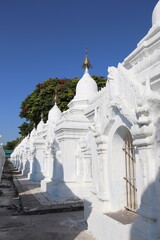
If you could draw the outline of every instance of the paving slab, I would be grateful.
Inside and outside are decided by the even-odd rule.
[[[91,234],[87,232],[85,224],[83,220],[83,215],[81,211],[76,212],[53,213],[38,215],[30,215],[8,216],[1,217],[0,228],[0,239],[7,240],[33,240],[37,239],[42,240],[95,240]]]
[[[50,209],[50,206],[55,204],[54,200],[49,202],[47,198],[44,193],[42,193],[38,183],[30,182],[14,169],[12,164],[7,163],[4,170],[0,190],[3,192],[0,196],[0,239],[7,240],[33,240],[37,239],[42,240],[96,240],[87,230],[87,223],[85,222],[83,210],[75,211],[67,211],[47,212],[44,206],[48,206],[47,209]],[[41,214],[41,211],[33,211],[32,215],[19,211],[20,206],[20,199],[24,199],[21,201],[26,207],[27,205],[28,210],[32,207],[37,207],[37,210],[43,207],[45,214]],[[32,204],[27,203],[31,198]],[[14,184],[18,186],[16,191]],[[15,180],[13,185],[13,177]],[[61,203],[63,205],[63,209],[65,203]],[[60,204],[56,202],[57,205]],[[35,197],[35,195],[39,197]],[[26,205],[24,204],[26,201]]]
[[[84,206],[83,205],[83,201],[79,199],[70,199],[63,201],[65,200],[58,199],[60,200],[51,199],[48,195],[47,193],[42,191],[38,182],[34,182],[27,179],[27,178],[20,174],[14,175],[13,173],[13,178],[14,184],[17,190],[21,203],[22,209],[25,214],[31,214],[55,212],[63,211],[61,212],[68,211],[74,211],[83,210]]]
[[[138,214],[135,213],[127,210],[122,210],[117,212],[111,213],[107,213],[106,215],[123,224],[124,224],[124,225],[133,223],[138,217]]]

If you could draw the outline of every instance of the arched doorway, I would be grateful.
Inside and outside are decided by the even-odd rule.
[[[137,207],[137,200],[136,177],[136,166],[134,150],[132,141],[133,142],[131,134],[127,127],[123,126],[119,126],[114,133],[113,137],[112,146],[112,150],[111,173],[111,198],[113,211],[117,211],[121,210],[125,208],[131,211],[135,211]]]
[[[136,178],[136,163],[134,151],[133,142],[132,137],[129,130],[124,139],[124,145],[123,149],[125,157],[125,175],[124,179],[126,182],[126,206],[125,206],[128,210],[135,211],[137,208],[137,197]]]

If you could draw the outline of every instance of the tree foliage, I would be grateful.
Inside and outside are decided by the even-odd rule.
[[[43,113],[43,118],[45,122],[48,118],[48,114],[49,110],[53,107],[55,92],[57,100],[56,101],[58,106],[61,110],[62,111],[66,110],[68,107],[67,108],[68,103],[72,100],[75,95],[75,91],[77,83],[79,79],[76,77],[72,79],[66,79],[50,78],[42,83],[38,84],[33,92],[27,96],[27,97],[21,104],[20,118],[24,118],[27,120],[20,127],[19,125],[20,132],[19,132],[22,136],[26,136],[33,128],[33,126],[38,124],[41,118],[41,114]],[[107,79],[103,77],[93,76],[91,76],[95,79],[96,83],[97,81],[98,89],[100,89],[105,86]]]
[[[20,138],[15,139],[17,140],[9,141],[7,142],[6,145],[3,146],[3,149],[6,150],[14,150],[15,147],[21,142],[23,138],[22,137]]]

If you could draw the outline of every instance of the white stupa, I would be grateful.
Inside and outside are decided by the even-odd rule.
[[[37,129],[36,131],[36,128],[34,124],[34,127],[31,132],[30,135],[30,139],[33,139],[35,137]]]
[[[55,103],[51,110],[49,111],[48,116],[48,122],[51,122],[56,124],[60,118],[62,113],[60,109],[58,107],[56,103],[55,101]]]
[[[43,112],[41,115],[41,119],[37,126],[37,133],[40,133],[44,131],[44,126],[45,124],[43,120]]]
[[[76,94],[74,98],[76,100],[87,100],[91,99],[94,95],[95,94],[97,93],[97,85],[93,78],[90,75],[88,69],[88,67],[86,67],[85,70],[83,77],[80,79],[76,87]]]
[[[69,108],[83,108],[88,105],[89,100],[91,100],[95,95],[98,91],[98,88],[96,83],[94,79],[90,76],[89,72],[89,68],[91,68],[91,65],[86,52],[86,56],[82,65],[82,66],[85,70],[83,77],[81,78],[77,84],[76,89],[76,94],[71,102],[68,104]]]

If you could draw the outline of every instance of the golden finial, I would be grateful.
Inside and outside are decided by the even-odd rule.
[[[88,69],[92,67],[92,66],[88,58],[88,49],[86,49],[86,56],[83,62],[82,67],[82,68],[86,69],[87,67]]]

